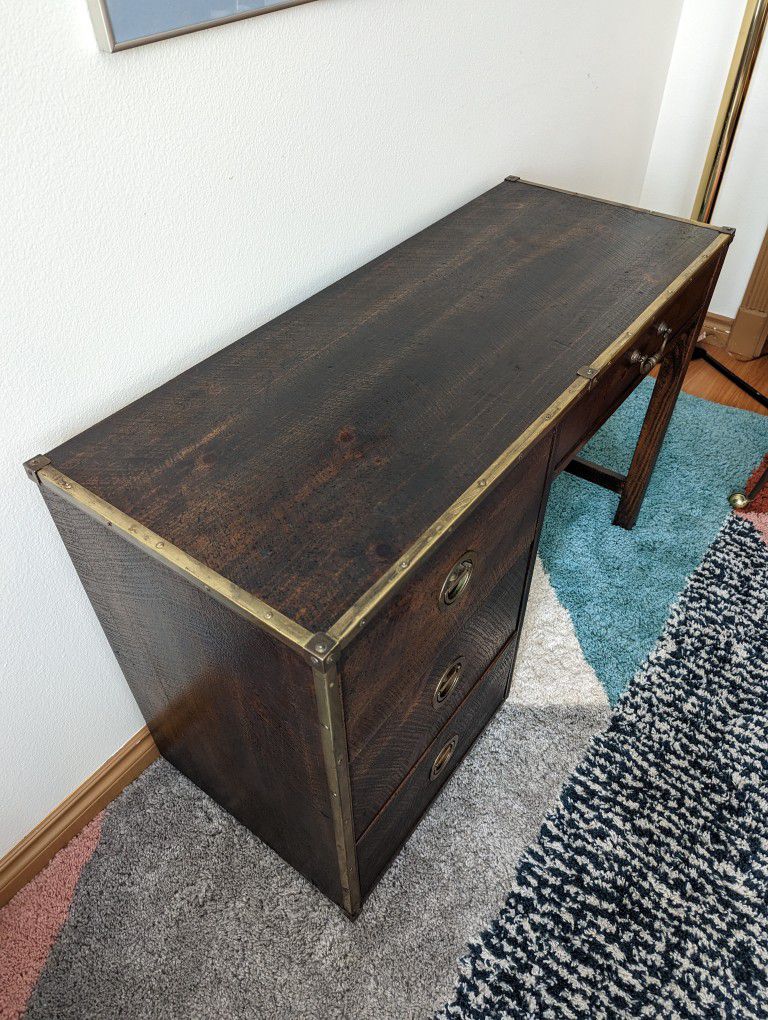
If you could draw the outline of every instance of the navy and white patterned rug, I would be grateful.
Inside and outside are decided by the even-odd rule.
[[[655,648],[621,700],[608,728],[597,738],[563,790],[556,810],[546,818],[538,839],[518,864],[515,885],[496,921],[482,933],[463,960],[454,1001],[439,1014],[441,1020],[546,1017],[581,1018],[768,1018],[768,546],[756,524],[732,515],[686,585]]]

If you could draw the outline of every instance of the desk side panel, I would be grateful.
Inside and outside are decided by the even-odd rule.
[[[309,665],[288,649],[57,495],[43,487],[41,491],[107,638],[163,756],[337,903],[341,903],[339,875],[312,673]]]

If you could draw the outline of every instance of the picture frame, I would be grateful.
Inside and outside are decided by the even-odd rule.
[[[87,0],[99,47],[105,52],[114,52],[226,24],[308,3],[314,0]]]

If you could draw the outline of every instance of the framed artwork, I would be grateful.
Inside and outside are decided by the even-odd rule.
[[[311,0],[88,0],[95,31],[101,49],[112,52],[219,25],[309,2]]]

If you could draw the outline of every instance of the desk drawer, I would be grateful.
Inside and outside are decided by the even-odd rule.
[[[601,426],[629,393],[644,378],[639,357],[659,356],[667,336],[665,351],[674,343],[680,341],[681,335],[694,327],[711,281],[711,268],[707,267],[692,278],[688,286],[665,308],[617,361],[600,373],[592,385],[574,405],[562,420],[556,440],[554,458],[555,470],[559,470]]]
[[[465,521],[464,520],[342,655],[339,669],[347,723],[347,734],[353,786],[375,749],[370,743],[407,729],[406,746],[394,749],[400,759],[376,801],[366,803],[367,793],[360,806],[361,818],[377,810],[392,781],[396,785],[436,732],[431,720],[445,720],[457,701],[448,698],[433,711],[432,692],[427,689],[437,671],[449,667],[451,654],[460,655],[463,636],[473,645],[465,679],[472,680],[484,671],[516,627],[528,556],[535,536],[548,465],[551,436],[547,435],[521,460]],[[445,603],[456,563],[471,562],[470,581],[459,595]],[[426,729],[411,726],[414,710],[430,719]],[[475,625],[483,632],[482,640],[472,633]]]
[[[643,377],[638,365],[632,363],[631,356],[636,350],[644,356],[655,355],[661,347],[662,337],[650,335],[642,336],[623,357],[603,372],[572,406],[562,420],[555,440],[555,470],[562,468],[596,432],[621,403],[627,394],[639,384]]]
[[[379,814],[357,842],[359,869],[362,893],[366,895],[392,858],[403,845],[425,811],[454,771],[503,700],[514,661],[517,639],[516,635],[506,646],[491,666],[456,710]]]
[[[438,651],[433,661],[415,683],[405,677],[391,713],[370,734],[350,763],[355,829],[358,834],[364,830],[411,769],[423,751],[490,665],[494,658],[518,627],[520,610],[532,548],[530,546],[518,559],[486,601]]]
[[[555,472],[564,467],[567,463],[605,422],[644,377],[639,364],[632,359],[636,354],[643,357],[655,356],[659,353],[663,340],[657,333],[648,332],[642,335],[624,356],[603,372],[565,415],[560,425],[555,443]],[[685,331],[666,343],[666,351],[675,343],[684,342]],[[691,320],[689,328],[695,323]]]

